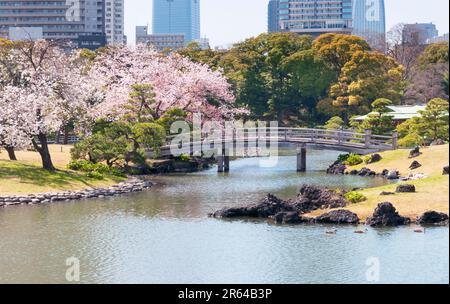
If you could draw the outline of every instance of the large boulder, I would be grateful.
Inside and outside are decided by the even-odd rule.
[[[315,222],[317,223],[330,224],[358,224],[360,220],[356,214],[347,210],[335,210],[330,212],[329,212],[317,217],[316,216]]]
[[[409,158],[415,158],[421,155],[422,153],[420,151],[420,147],[418,146],[413,149],[411,151],[410,149]]]
[[[301,217],[298,212],[293,211],[295,212],[280,212],[274,215],[269,217],[269,218],[273,220],[278,224],[297,224],[306,223],[310,222],[310,220],[306,218]]]
[[[392,180],[399,179],[400,177],[400,176],[399,172],[395,170],[392,170],[390,171],[385,175],[388,180]]]
[[[344,196],[336,191],[321,187],[308,185],[301,186],[300,192],[296,198],[288,201],[298,213],[305,213],[320,209],[337,208],[341,208],[346,206],[347,202]]]
[[[370,160],[369,158],[368,164],[370,164],[378,162],[382,160],[382,156],[379,154],[373,154],[372,156],[371,154]]]
[[[337,161],[331,165],[327,170],[327,174],[332,174],[341,175],[345,174],[345,170],[347,169],[347,166],[342,163],[343,162]]]
[[[448,225],[449,223],[449,217],[447,214],[434,211],[427,211],[422,215],[417,218],[417,223],[424,225]]]
[[[281,212],[294,211],[293,207],[287,202],[282,200],[271,194],[269,194],[259,202],[259,203],[245,207],[224,208],[209,215],[212,217],[221,218],[251,217],[254,218],[267,218]]]
[[[449,166],[445,166],[443,169],[443,175],[449,175],[449,169],[450,171]]]
[[[410,170],[414,170],[419,168],[422,167],[422,163],[421,165],[418,161],[413,161],[411,165],[409,167]]]
[[[368,168],[365,167],[363,168],[359,171],[357,175],[365,177],[370,176],[375,176],[376,174],[377,173],[373,171]]]
[[[414,185],[410,184],[403,184],[398,186],[397,185],[396,192],[399,193],[415,193],[416,191],[416,187]]]
[[[374,227],[397,226],[402,225],[406,225],[410,223],[410,219],[400,216],[393,205],[389,202],[385,202],[379,204],[375,210],[372,217],[369,217],[366,222],[367,225]]]

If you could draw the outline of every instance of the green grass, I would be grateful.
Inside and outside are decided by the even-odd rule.
[[[420,162],[423,166],[411,172],[426,174],[429,177],[419,180],[404,182],[416,186],[416,193],[400,193],[390,196],[381,196],[380,193],[384,191],[394,193],[398,184],[391,184],[379,187],[360,190],[358,192],[367,197],[366,201],[360,203],[349,205],[346,209],[356,213],[363,220],[372,215],[374,210],[380,202],[391,202],[396,208],[401,215],[409,217],[413,219],[427,211],[435,211],[449,213],[449,177],[442,175],[443,167],[448,165],[449,145],[430,147],[422,150],[423,154],[419,157],[414,159],[408,159],[409,151],[407,150],[388,151],[381,154],[383,158],[380,162],[369,165],[360,165],[348,168],[348,170],[358,169],[363,167],[367,167],[376,172],[380,172],[384,169],[393,170],[399,170],[402,175],[406,175],[412,171],[408,168],[412,161],[416,160]],[[313,217],[327,212],[327,210],[319,210],[308,215]]]
[[[64,149],[57,146],[52,146],[52,157],[54,153],[55,166],[59,169],[53,173],[42,169],[40,163],[39,154],[29,151],[21,151],[17,153],[19,161],[12,161],[6,160],[6,156],[4,152],[0,154],[0,196],[20,194],[26,194],[52,192],[71,190],[79,190],[91,188],[107,187],[126,179],[109,175],[102,180],[97,180],[86,177],[84,173],[66,170],[65,167],[70,158],[69,151],[69,147],[65,146]]]

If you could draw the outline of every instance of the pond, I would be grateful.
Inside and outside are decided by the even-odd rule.
[[[0,209],[0,283],[66,283],[66,259],[74,257],[80,261],[80,283],[372,283],[449,283],[449,227],[427,229],[425,234],[414,233],[412,227],[385,229],[371,229],[365,234],[354,234],[355,227],[339,227],[336,235],[326,235],[329,226],[278,226],[262,221],[227,221],[208,218],[206,214],[223,207],[255,202],[270,192],[284,198],[294,197],[302,184],[314,184],[337,188],[367,187],[386,183],[383,179],[327,175],[323,172],[336,158],[338,153],[323,151],[308,151],[308,172],[296,173],[296,160],[294,156],[283,156],[276,167],[266,168],[260,167],[260,159],[241,159],[232,162],[230,174],[218,174],[215,168],[198,173],[161,176],[151,178],[157,183],[150,191],[119,197],[35,206],[22,206]],[[376,279],[369,275],[376,265]]]

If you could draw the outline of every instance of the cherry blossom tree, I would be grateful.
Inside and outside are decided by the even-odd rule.
[[[11,82],[1,87],[0,106],[0,116],[3,122],[3,130],[13,130],[32,145],[41,156],[43,168],[49,170],[55,170],[48,147],[48,140],[49,136],[60,130],[62,126],[71,119],[84,118],[95,96],[93,83],[84,72],[84,65],[80,60],[78,54],[67,49],[63,49],[51,42],[40,40],[33,42],[29,41],[16,43],[13,52],[14,57],[20,68],[20,81]]]
[[[151,85],[154,97],[150,106],[153,111],[154,119],[158,119],[168,111],[177,108],[191,114],[201,112],[204,118],[217,120],[230,119],[237,115],[248,113],[245,109],[235,107],[234,103],[235,99],[231,91],[230,85],[220,71],[212,71],[207,65],[195,63],[188,59],[177,54],[162,55],[153,49],[143,45],[134,47],[123,46],[110,48],[98,55],[91,69],[91,78],[98,80],[98,84],[104,89],[104,101],[95,108],[94,114],[99,117],[119,117],[126,114],[127,110],[126,104],[132,91],[132,87],[137,84],[146,85]]]

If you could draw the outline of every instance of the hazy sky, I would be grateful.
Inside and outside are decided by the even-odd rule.
[[[267,6],[268,0],[201,0],[201,36],[209,38],[212,46],[231,44],[259,34],[267,30]],[[398,23],[431,22],[436,24],[441,35],[449,32],[449,0],[385,0],[386,6],[387,27],[388,29]],[[135,38],[135,25],[151,25],[152,9],[152,0],[125,0],[125,27],[129,42],[134,44]]]

